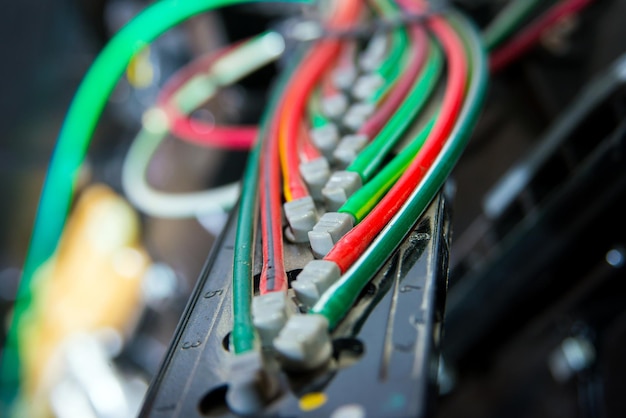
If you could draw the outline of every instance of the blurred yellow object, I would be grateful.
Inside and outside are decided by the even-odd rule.
[[[141,281],[150,261],[140,242],[140,226],[137,214],[127,202],[106,186],[96,185],[87,189],[79,199],[70,217],[55,256],[38,271],[34,287],[34,296],[30,311],[21,320],[19,333],[23,375],[22,395],[27,399],[47,402],[47,392],[63,370],[58,360],[59,352],[63,345],[73,334],[94,332],[103,329],[114,329],[123,334],[133,327],[141,306]]]
[[[145,47],[143,50],[136,54],[130,62],[126,70],[127,79],[133,88],[144,89],[151,86],[153,84],[155,76],[155,71],[152,63],[150,59],[150,47]]]

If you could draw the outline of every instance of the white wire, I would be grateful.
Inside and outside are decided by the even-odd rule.
[[[165,193],[157,190],[148,184],[145,176],[149,163],[157,149],[167,135],[167,130],[158,131],[151,131],[144,127],[131,145],[124,162],[122,173],[122,185],[125,193],[131,202],[140,210],[150,216],[165,218],[184,218],[224,211],[233,207],[239,195],[240,188],[238,183],[233,183],[206,191],[191,193]]]
[[[240,190],[239,183],[233,183],[206,191],[191,193],[167,193],[159,191],[150,186],[145,177],[150,162],[154,154],[169,132],[169,122],[166,113],[158,108],[152,108],[144,114],[142,129],[131,145],[124,162],[122,173],[122,184],[125,194],[135,207],[150,216],[165,218],[187,218],[223,212],[232,208],[239,196]],[[193,78],[175,94],[174,100],[183,112],[187,113],[211,98],[218,88],[236,81],[256,69],[276,59],[284,50],[284,41],[278,33],[268,32],[230,52],[216,61],[208,74],[201,74]]]

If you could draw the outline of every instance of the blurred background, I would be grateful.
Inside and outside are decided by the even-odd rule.
[[[154,102],[165,80],[192,58],[218,50],[228,43],[258,34],[294,10],[252,7],[232,8],[194,18],[161,37],[137,59],[116,88],[98,126],[80,179],[80,190],[57,257],[55,270],[35,280],[33,307],[26,321],[24,363],[24,395],[18,416],[135,416],[151,377],[156,373],[199,273],[229,214],[222,212],[180,220],[150,218],[136,211],[122,196],[121,167],[130,143],[140,129],[142,113]],[[110,37],[151,2],[107,0],[86,2],[75,0],[48,0],[4,3],[0,19],[4,34],[0,47],[11,63],[0,70],[2,116],[0,122],[4,135],[0,143],[0,283],[0,309],[3,346],[45,174],[67,108],[86,70]],[[203,189],[239,180],[246,160],[246,152],[210,150],[169,139],[156,153],[147,178],[157,188],[175,193]],[[256,123],[264,106],[267,90],[276,70],[269,65],[233,88],[224,90],[208,104],[199,117],[233,123]]]
[[[626,249],[624,144],[626,113],[626,0],[597,0],[579,15],[560,23],[528,54],[492,79],[483,117],[450,183],[455,186],[450,282],[440,382],[439,417],[626,417],[625,383],[626,299],[624,272]],[[57,255],[56,268],[35,284],[35,307],[29,314],[26,335],[24,390],[17,408],[24,416],[95,417],[135,416],[151,378],[156,373],[198,275],[229,214],[222,212],[177,221],[144,216],[124,200],[121,185],[121,166],[131,141],[140,127],[142,113],[153,103],[166,79],[193,58],[280,24],[299,8],[257,5],[227,9],[197,17],[164,35],[136,59],[114,91],[100,122],[81,176],[80,194]],[[150,2],[134,0],[5,0],[0,15],[1,40],[0,99],[0,311],[4,343],[43,179],[65,112],[86,70],[110,36]],[[148,170],[148,181],[161,190],[178,192],[209,188],[239,179],[247,153],[200,148],[170,138],[159,148]],[[197,116],[222,122],[254,124],[258,121],[280,62],[219,93]],[[502,0],[458,0],[453,2],[484,27],[507,2]]]

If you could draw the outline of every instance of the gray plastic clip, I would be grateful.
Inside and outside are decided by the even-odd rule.
[[[322,190],[323,197],[326,203],[326,209],[329,211],[336,211],[346,202],[348,198],[362,186],[362,182],[358,173],[347,171],[337,171],[331,175],[330,179]]]
[[[332,248],[337,241],[353,228],[354,220],[351,215],[343,213],[326,212],[312,230],[308,234],[309,239],[314,256],[318,258],[323,258]]]
[[[283,206],[285,214],[295,241],[298,242],[306,242],[307,238],[307,233],[311,231],[318,219],[318,217],[314,202],[312,197],[308,196],[303,198],[298,199],[285,203]]]

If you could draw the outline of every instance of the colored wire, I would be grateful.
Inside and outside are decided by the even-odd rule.
[[[193,119],[188,114],[202,104],[205,98],[200,95],[194,99],[193,95],[197,89],[202,90],[202,84],[205,83],[207,65],[211,65],[211,56],[205,58],[201,58],[197,64],[192,63],[189,68],[185,68],[164,86],[157,102],[168,116],[170,129],[174,135],[182,139],[195,144],[234,149],[249,149],[254,140],[257,133],[256,127],[241,127],[217,126]],[[241,71],[248,72],[253,70],[247,67],[253,63],[255,67],[259,68],[273,61],[283,53],[285,45],[282,37],[274,32],[268,32],[227,48],[226,52],[230,52],[232,64],[225,64],[229,67],[219,71],[218,85],[230,83]],[[187,103],[183,103],[176,97],[180,94],[185,94]],[[224,55],[224,51],[214,55]]]
[[[167,83],[162,88],[157,99],[157,106],[166,112],[169,121],[170,129],[174,135],[181,139],[197,145],[238,150],[245,150],[250,148],[254,142],[258,133],[256,126],[241,126],[233,127],[210,124],[193,119],[181,112],[174,98],[175,93],[193,78],[207,71],[215,60],[228,51],[229,48],[225,48],[215,53],[208,54],[193,61],[168,79]]]
[[[336,262],[342,272],[346,271],[367,248],[374,238],[385,226],[404,203],[417,186],[438,156],[456,122],[457,116],[463,103],[468,71],[465,53],[463,45],[457,34],[446,21],[439,17],[433,17],[428,24],[430,28],[437,36],[445,50],[448,64],[448,78],[440,115],[420,153],[416,157],[406,171],[372,211],[357,225],[337,242],[324,259]]]
[[[299,142],[298,149],[299,147],[300,160],[303,162],[309,162],[317,159],[322,156],[320,152],[314,144],[311,137],[310,133],[305,124],[301,124],[300,129]]]
[[[371,211],[384,195],[393,185],[404,172],[420,150],[431,131],[435,121],[433,117],[424,127],[414,139],[377,174],[373,178],[357,191],[339,208],[338,212],[351,214],[357,224],[365,217]]]
[[[400,26],[391,32],[391,44],[387,55],[375,72],[384,80],[383,85],[372,96],[369,101],[373,103],[379,103],[386,97],[390,90],[396,82],[404,66],[402,62],[408,53],[408,35],[405,26]],[[371,3],[384,17],[389,18],[396,17],[401,11],[394,2],[387,0],[375,0]]]
[[[374,137],[388,121],[393,114],[406,97],[408,92],[418,76],[428,55],[429,45],[427,34],[421,26],[411,26],[410,31],[410,42],[409,47],[412,52],[409,58],[408,63],[404,69],[402,75],[390,90],[387,97],[373,115],[357,132],[370,138]]]
[[[212,212],[220,212],[233,206],[238,196],[238,184],[236,183],[210,190],[201,192],[174,194],[161,192],[152,188],[147,182],[145,176],[152,157],[169,132],[171,121],[163,108],[153,108],[144,115],[144,126],[137,138],[131,146],[123,165],[122,178],[123,187],[128,197],[136,207],[151,216],[170,218],[184,218]],[[217,58],[212,62],[204,62],[210,66],[204,69],[204,74],[183,81],[182,86],[177,82],[181,79],[175,78],[171,83],[179,86],[175,90],[168,81],[166,86],[168,101],[160,101],[160,105],[170,110],[181,108],[177,112],[184,115],[211,98],[218,88],[237,81],[276,58],[282,51],[284,44],[282,37],[275,33],[268,33],[238,44],[236,47],[229,47],[217,54]],[[230,128],[226,130],[237,130]]]
[[[58,139],[45,181],[17,296],[12,323],[7,342],[11,349],[4,350],[2,359],[3,397],[8,405],[14,396],[20,361],[16,357],[17,331],[21,316],[30,304],[31,281],[36,271],[54,252],[63,229],[83,160],[94,130],[108,98],[131,59],[147,45],[168,29],[197,14],[222,6],[247,2],[246,0],[199,0],[184,2],[176,0],[162,0],[147,7],[116,34],[97,57],[84,78],[70,106]],[[3,391],[8,387],[9,393]]]
[[[322,83],[314,90],[307,103],[307,112],[310,124],[314,128],[322,127],[330,123],[329,119],[324,113],[321,105],[322,99],[328,98],[335,94],[340,94],[339,90],[335,86],[333,78],[335,70],[341,70],[350,67],[354,67],[354,57],[356,46],[354,42],[344,42],[341,47],[341,51],[336,61],[338,63],[334,67],[331,65],[324,76]]]
[[[297,68],[286,89],[286,93],[271,123],[269,135],[266,145],[262,165],[261,221],[263,252],[263,266],[261,274],[259,292],[263,294],[276,291],[286,291],[288,286],[283,259],[283,240],[281,202],[281,167],[286,201],[308,196],[308,191],[299,171],[300,151],[303,147],[300,134],[303,127],[303,119],[306,100],[326,68],[326,63],[338,54],[340,47],[338,40],[320,42],[315,44]],[[349,25],[359,15],[359,0],[351,0],[338,3],[338,8],[329,22],[330,27]]]
[[[279,119],[275,116],[271,122],[268,138],[264,152],[264,158],[262,162],[261,181],[263,188],[261,195],[261,222],[263,253],[263,265],[260,279],[259,294],[277,291],[286,291],[288,286],[283,259],[282,219],[281,206],[281,178],[278,143],[277,138],[279,126]],[[276,108],[275,115],[279,115],[284,102]],[[290,82],[287,89],[292,86]]]
[[[270,132],[274,118],[279,112],[289,78],[299,64],[300,59],[295,59],[280,75],[261,123],[260,138],[250,155],[244,174],[242,182],[242,191],[239,206],[235,239],[233,267],[233,329],[231,335],[233,350],[235,354],[243,354],[257,348],[257,338],[252,319],[251,304],[254,291],[253,285],[254,245],[256,241],[257,219],[257,210],[263,203],[259,205],[260,185],[264,184],[265,180],[259,181],[259,175],[263,176],[266,166],[261,164],[261,157],[266,151],[272,137]]]
[[[483,31],[483,41],[488,52],[496,48],[512,35],[512,34],[533,12],[537,7],[543,3],[543,0],[513,0],[503,8],[493,20]]]
[[[370,144],[362,150],[352,163],[348,166],[347,170],[358,173],[365,184],[374,176],[388,154],[395,146],[403,134],[426,104],[438,82],[443,64],[443,59],[441,50],[437,43],[430,41],[429,54],[425,67],[404,101],[388,122]]]
[[[492,73],[498,72],[527,52],[539,41],[545,32],[564,19],[568,17],[576,14],[592,3],[593,0],[565,0],[554,6],[541,16],[532,22],[529,26],[514,37],[507,43],[491,54],[490,61],[490,69]]]
[[[487,77],[486,55],[477,32],[464,18],[454,14],[451,19],[456,29],[467,43],[468,54],[471,65],[471,78],[463,108],[456,124],[439,156],[422,181],[399,211],[371,245],[361,255],[357,262],[329,289],[324,293],[318,303],[310,311],[325,316],[329,321],[329,328],[334,329],[355,302],[360,292],[411,230],[434,196],[444,183],[462,152],[476,123],[486,93]]]
[[[280,116],[281,120],[278,133],[279,138],[280,160],[282,169],[284,194],[287,202],[309,196],[308,189],[299,172],[298,133],[302,123],[307,100],[310,96],[313,89],[326,69],[328,62],[332,62],[340,52],[341,40],[327,39],[316,43],[296,73],[293,82],[287,92],[283,109]],[[361,0],[345,0],[338,3],[337,7],[328,23],[328,27],[340,29],[344,27],[348,27],[359,17]]]
[[[307,104],[307,112],[309,121],[312,128],[318,128],[326,125],[330,123],[330,120],[323,113],[321,105],[322,93],[320,88],[318,88],[313,91],[309,100]]]
[[[165,116],[161,113],[154,113],[143,119],[153,119],[146,122],[143,128],[132,144],[125,159],[122,172],[122,182],[125,193],[134,206],[150,216],[166,218],[185,218],[213,212],[220,212],[230,209],[235,203],[239,194],[238,182],[203,192],[174,194],[161,192],[153,189],[146,181],[145,176],[150,162],[156,151],[168,134],[167,129],[160,129],[158,125],[164,126]],[[156,129],[150,127],[156,125]]]

